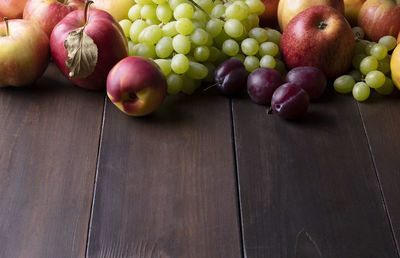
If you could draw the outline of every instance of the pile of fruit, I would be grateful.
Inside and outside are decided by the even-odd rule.
[[[107,90],[108,97],[120,110],[129,115],[142,116],[152,113],[164,100],[168,94],[192,94],[200,87],[217,87],[223,95],[232,96],[247,93],[251,100],[257,104],[269,106],[274,113],[288,119],[299,117],[306,111],[310,103],[322,95],[331,80],[337,93],[352,93],[356,100],[363,101],[369,97],[372,88],[381,95],[390,95],[400,83],[400,0],[163,0],[9,0],[0,2],[0,16],[4,21],[0,23],[0,87],[30,85],[41,76],[52,58],[63,74],[79,87],[94,90]]]

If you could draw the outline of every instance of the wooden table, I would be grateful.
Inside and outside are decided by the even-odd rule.
[[[312,104],[306,116],[299,121],[289,122],[268,114],[266,108],[255,104],[246,98],[229,99],[211,91],[190,96],[170,96],[156,113],[147,118],[131,118],[119,111],[107,99],[104,92],[87,91],[74,86],[63,77],[54,65],[50,65],[44,76],[33,87],[0,89],[0,257],[171,257],[229,258],[240,257],[293,257],[372,258],[399,257],[400,219],[400,96],[382,97],[375,95],[365,103],[358,103],[351,98],[328,91],[320,101]]]

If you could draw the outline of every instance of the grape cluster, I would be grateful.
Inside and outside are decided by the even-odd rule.
[[[348,74],[338,77],[334,82],[334,87],[337,92],[342,93],[348,93],[352,92],[354,98],[359,101],[364,101],[369,98],[372,89],[383,95],[388,95],[392,93],[394,89],[394,85],[390,77],[390,60],[391,56],[389,53],[396,47],[396,39],[392,36],[385,36],[380,38],[378,42],[374,42],[363,39],[364,34],[361,28],[354,26],[353,31],[357,39],[355,47],[355,53],[352,62],[353,70]]]
[[[191,94],[199,87],[202,79],[208,82],[213,82],[215,67],[229,58],[237,58],[242,61],[247,71],[250,72],[260,67],[274,68],[284,73],[285,65],[279,58],[279,45],[281,33],[274,29],[258,27],[259,20],[258,15],[264,13],[265,5],[259,0],[240,0],[236,1],[210,0],[135,0],[136,4],[131,7],[128,14],[129,19],[121,20],[120,24],[129,41],[129,55],[141,56],[153,59],[160,67],[167,79],[169,94],[176,94],[180,92]]]

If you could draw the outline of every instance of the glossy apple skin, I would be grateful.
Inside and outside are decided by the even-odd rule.
[[[142,57],[130,56],[117,63],[110,72],[107,79],[107,94],[110,100],[122,111],[127,115],[136,116],[144,116],[150,114],[159,107],[166,97],[167,91],[167,82],[165,77],[160,69],[153,60]]]
[[[115,64],[128,55],[128,44],[127,39],[118,23],[114,20],[112,16],[106,12],[101,10],[90,9],[88,22],[84,30],[85,33],[92,38],[98,49],[98,60],[94,72],[86,78],[70,78],[74,84],[83,88],[95,90],[100,90],[106,88],[106,81],[108,73]],[[75,10],[63,18],[54,28],[50,38],[50,43],[51,53],[56,64],[68,79],[69,77],[69,72],[65,62],[68,58],[68,53],[64,46],[64,43],[70,32],[76,30],[84,25],[84,10]]]
[[[363,5],[360,11],[358,18],[358,22],[359,26],[363,28],[366,35],[370,40],[377,42],[382,36],[389,35],[396,37],[400,30],[400,0],[395,1],[393,0],[367,0]]]
[[[400,90],[400,47],[399,47],[400,45],[397,45],[392,54],[391,60],[390,63],[391,72],[392,80],[396,87]]]
[[[280,44],[280,49],[285,63],[290,69],[300,66],[313,66],[319,69],[329,78],[333,79],[347,72],[351,65],[354,51],[355,41],[353,33],[349,24],[341,13],[329,6],[313,6],[302,12],[292,19],[283,33]],[[326,26],[323,30],[319,29],[319,26]]]
[[[104,10],[111,14],[117,22],[123,19],[128,19],[128,12],[130,8],[131,7],[135,4],[135,0],[94,0],[94,7],[98,9]]]
[[[366,0],[344,0],[344,6],[345,16],[351,26],[357,26],[358,24],[358,18],[359,12],[362,6]]]
[[[344,4],[343,0],[281,0],[279,1],[277,17],[278,16],[279,27],[281,28],[281,31],[284,31],[289,22],[299,13],[308,8],[312,6],[321,5],[325,5],[330,6],[336,9],[341,13],[344,14]]]
[[[36,22],[46,33],[50,37],[52,31],[55,25],[65,17],[69,13],[75,10],[80,9],[84,9],[85,4],[85,0],[74,0],[70,1],[65,4],[61,3],[56,0],[28,0],[25,6],[23,14],[23,19],[31,20]]]
[[[259,21],[260,27],[269,27],[273,28],[277,26],[278,25],[277,14],[279,0],[260,0],[264,3],[265,9],[264,13],[259,16]]]
[[[0,22],[0,87],[13,86],[23,86],[28,85],[36,81],[44,72],[49,62],[49,40],[46,34],[41,30],[39,26],[32,22],[20,19],[16,19],[12,20],[9,20],[10,36],[6,36],[5,22]]]
[[[22,16],[25,4],[26,4],[27,0],[1,0],[0,3],[0,20],[3,20],[4,16],[10,19],[13,19],[22,18]]]

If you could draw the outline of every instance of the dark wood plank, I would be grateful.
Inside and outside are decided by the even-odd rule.
[[[164,105],[152,116],[144,118],[134,118],[124,115],[108,102],[106,108],[106,116],[102,140],[92,223],[89,240],[88,257],[95,257],[237,257],[241,256],[238,216],[229,101],[219,96],[209,95],[205,96],[201,94],[191,97],[184,96],[168,97]]]
[[[265,107],[256,105],[245,99],[234,100],[233,113],[237,155],[245,257],[306,257],[343,258],[366,257],[397,257],[393,238],[384,208],[357,105],[350,96],[339,96],[330,92],[318,103],[312,104],[308,113],[302,120],[295,122],[285,121],[274,115],[268,115]]]
[[[399,156],[400,150],[400,121],[399,117],[400,105],[400,95],[398,91],[391,96],[380,96],[377,94],[372,94],[372,97],[364,103],[359,104],[360,110],[365,126],[376,168],[378,178],[381,184],[394,232],[397,242],[397,247],[399,250],[400,240],[400,160]]]
[[[0,89],[0,257],[84,257],[85,251],[98,148],[105,94],[100,92],[91,92],[75,87],[65,80],[54,65],[50,65],[45,74],[33,87]]]

